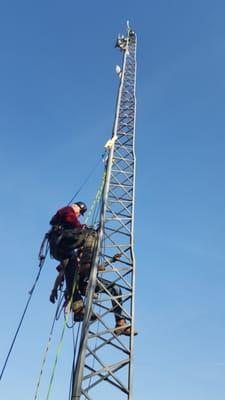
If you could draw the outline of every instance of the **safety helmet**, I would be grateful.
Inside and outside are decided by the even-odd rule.
[[[73,204],[77,205],[80,209],[81,211],[80,212],[82,216],[87,210],[87,207],[85,203],[83,202],[77,202]]]

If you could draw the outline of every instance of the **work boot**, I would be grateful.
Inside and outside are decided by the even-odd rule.
[[[99,265],[98,266],[98,272],[102,272],[106,270],[106,269],[105,265],[101,264]]]
[[[78,312],[74,313],[74,321],[77,322],[82,322],[84,318],[85,309],[84,307]],[[90,321],[95,321],[97,318],[97,316],[93,311],[90,319]]]
[[[116,323],[116,327],[114,328],[114,332],[116,335],[120,335],[131,336],[131,326],[128,324],[126,322],[124,318],[120,318],[122,319],[118,319]],[[134,331],[134,336],[138,335],[138,332],[136,331]]]

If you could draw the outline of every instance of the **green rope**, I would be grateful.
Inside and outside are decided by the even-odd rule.
[[[76,288],[76,280],[77,274],[75,274],[72,292],[68,305],[68,312],[65,319],[64,320],[64,324],[60,338],[56,351],[56,355],[53,367],[49,385],[47,395],[46,400],[49,400],[50,398],[50,394],[54,377],[57,364],[59,356],[61,351],[63,339],[66,327],[68,322],[72,304],[73,300],[73,296],[75,292]]]
[[[62,346],[63,339],[66,327],[66,321],[65,319],[63,329],[61,334],[59,343],[57,347],[56,355],[52,372],[50,381],[47,395],[46,400],[48,400],[50,398],[50,394],[54,377],[55,373],[56,367],[61,350]],[[67,319],[68,321],[68,316],[69,314],[68,312]]]
[[[94,211],[94,210],[97,206],[97,205],[100,200],[104,186],[106,177],[106,170],[103,175],[102,181],[100,186],[98,190],[91,206],[88,213],[86,218],[85,221],[85,223],[86,225],[89,220],[91,215]]]
[[[43,373],[45,364],[47,359],[47,355],[50,348],[53,333],[56,320],[57,320],[57,316],[58,310],[61,304],[63,298],[60,296],[58,303],[57,309],[55,313],[53,322],[51,328],[47,344],[44,354],[42,359],[41,368],[36,386],[35,395],[34,400],[37,400],[38,396],[39,387],[40,387],[41,380]]]

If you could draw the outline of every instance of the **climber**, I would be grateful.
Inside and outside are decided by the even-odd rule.
[[[79,217],[84,214],[87,210],[86,204],[82,202],[78,202],[71,205],[72,206],[67,206],[58,210],[55,215],[51,218],[50,223],[52,227],[48,234],[49,241],[50,247],[50,253],[52,257],[60,261],[70,257],[74,249],[78,248],[82,245],[84,240],[83,235],[86,225],[82,225],[79,221]]]
[[[127,324],[125,319],[122,314],[122,309],[123,305],[122,298],[122,291],[120,287],[114,283],[101,277],[98,277],[97,285],[96,285],[94,297],[98,297],[98,293],[110,293],[112,297],[112,310],[114,314],[116,323],[114,330],[115,334],[119,335],[122,334],[127,336],[131,336],[131,328],[129,324]],[[72,309],[74,313],[74,320],[79,322],[83,320],[84,314],[84,305],[83,298],[86,294],[89,274],[87,274],[84,267],[84,274],[80,274],[79,286],[79,290],[77,292],[72,304]],[[57,268],[58,274],[53,288],[50,297],[50,302],[55,303],[57,296],[57,292],[58,288],[61,288],[64,280],[64,275],[65,267],[62,262]],[[98,265],[98,272],[103,272],[108,264],[107,262],[103,265]],[[117,254],[110,259],[110,263],[117,261],[121,256],[121,254]],[[80,259],[81,265],[80,271],[83,271],[82,258]],[[95,319],[95,317],[92,313],[91,321]],[[136,330],[133,335],[137,335]]]
[[[88,229],[85,225],[80,223],[79,218],[82,215],[87,211],[87,206],[82,202],[77,202],[69,206],[59,209],[53,217],[51,218],[50,223],[52,227],[48,234],[49,243],[51,256],[62,263],[64,271],[62,275],[65,275],[67,291],[67,300],[71,297],[72,293],[75,271],[78,269],[79,265],[77,257],[77,251],[84,245],[86,232]]]

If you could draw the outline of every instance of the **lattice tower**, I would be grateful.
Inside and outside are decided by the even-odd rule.
[[[135,262],[133,246],[134,224],[135,167],[135,126],[136,104],[135,90],[136,86],[136,33],[128,26],[127,37],[119,36],[116,45],[121,51],[123,60],[122,67],[117,67],[117,72],[120,80],[116,105],[115,117],[111,141],[108,145],[108,157],[106,169],[106,177],[102,200],[98,245],[94,257],[88,288],[88,294],[78,353],[74,370],[71,400],[85,399],[92,400],[100,399],[117,400],[132,400],[132,380],[134,329]],[[119,308],[132,332],[130,336],[116,334],[115,325],[115,310]],[[89,322],[92,311],[98,314],[98,319],[93,322]],[[99,265],[105,265],[105,271],[99,272]],[[96,285],[100,288],[96,297],[95,291]],[[112,293],[111,287],[116,287],[116,293]],[[119,258],[115,260],[115,254],[119,254]]]

